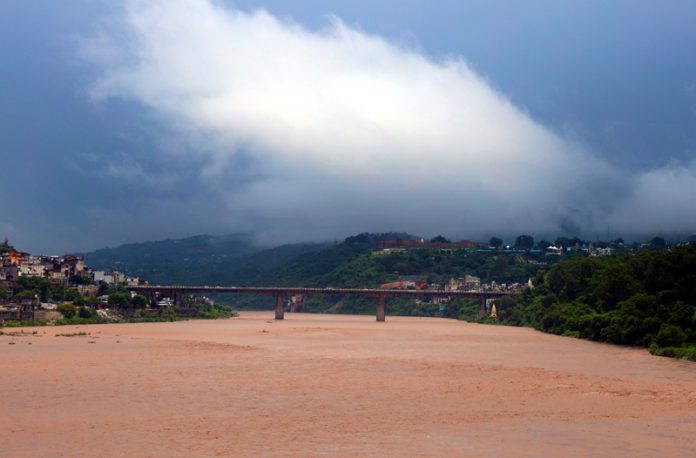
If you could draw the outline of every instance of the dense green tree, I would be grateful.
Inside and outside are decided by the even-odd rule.
[[[515,247],[517,248],[526,249],[530,249],[534,247],[534,238],[530,235],[520,235],[516,238]]]
[[[73,285],[92,285],[96,283],[90,278],[82,275],[81,275],[75,275],[70,277],[69,282]]]
[[[126,308],[130,305],[131,299],[130,293],[125,292],[116,292],[109,295],[108,302],[111,306],[118,308]]]
[[[69,288],[65,291],[64,295],[64,299],[68,301],[74,302],[77,300],[81,299],[81,295],[79,291],[77,289],[73,288]]]
[[[131,300],[131,305],[137,309],[142,309],[147,307],[148,301],[146,297],[142,295],[135,295]]]
[[[592,292],[598,306],[605,310],[615,309],[620,302],[629,298],[641,290],[641,284],[635,277],[629,266],[626,262],[615,262],[611,263],[607,263],[598,270],[592,279]]]
[[[593,258],[583,258],[573,262],[564,262],[556,264],[549,272],[547,276],[547,283],[550,289],[559,297],[561,301],[571,301],[576,299],[580,293],[585,291],[590,280],[599,267],[599,261]]]
[[[433,243],[450,243],[452,242],[441,235],[439,235],[430,240]]]
[[[74,304],[68,303],[62,303],[64,304],[59,304],[57,307],[57,311],[61,313],[64,317],[68,319],[72,318],[76,315],[77,311],[77,309]]]
[[[621,344],[649,346],[657,354],[691,357],[696,357],[696,302],[693,286],[696,282],[696,246],[676,247],[672,252],[644,251],[631,256],[622,255],[600,258],[574,258],[558,262],[544,275],[540,272],[534,279],[534,289],[527,291],[516,299],[515,305],[510,310],[508,298],[500,303],[509,305],[500,308],[506,312],[499,315],[505,323],[531,326],[544,331]],[[660,350],[666,347],[679,347],[674,350]]]
[[[503,245],[503,241],[501,238],[493,236],[489,240],[489,246],[497,249],[501,247]]]
[[[39,296],[39,291],[35,290],[24,289],[14,295],[14,299],[20,301],[24,299],[28,299],[33,298]]]
[[[685,332],[679,327],[671,324],[663,323],[656,337],[655,342],[661,347],[678,347],[682,345],[686,338]]]
[[[106,282],[102,281],[99,283],[98,294],[101,296],[107,294],[109,290],[109,286]]]
[[[96,310],[90,307],[80,307],[78,310],[78,315],[80,318],[87,319],[96,318],[97,314]]]
[[[654,238],[649,241],[651,242],[649,242],[652,247],[656,249],[661,249],[659,250],[666,248],[667,244],[664,238],[660,237],[654,237]]]

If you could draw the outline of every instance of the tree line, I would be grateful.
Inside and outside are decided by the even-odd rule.
[[[533,278],[534,288],[516,297],[503,298],[497,301],[498,317],[506,324],[529,326],[546,332],[620,344],[649,347],[653,353],[696,359],[696,249],[695,245],[677,247],[668,252],[642,251],[633,255],[575,258],[558,262],[545,272],[541,271]]]

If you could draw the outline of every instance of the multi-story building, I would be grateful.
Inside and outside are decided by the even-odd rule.
[[[104,283],[111,285],[122,283],[127,283],[132,286],[134,282],[136,286],[140,280],[136,277],[126,277],[122,272],[114,271],[94,271],[94,276],[93,278],[96,283],[106,282]]]
[[[78,275],[85,275],[85,270],[84,258],[80,256],[68,256],[64,257],[50,256],[33,256],[29,254],[16,251],[11,251],[4,254],[0,259],[0,265],[5,274],[10,274],[15,277],[28,276],[34,276],[52,279],[62,281],[67,281],[72,277]]]
[[[475,276],[470,275],[466,275],[461,280],[460,278],[461,289],[465,291],[479,291],[481,288],[481,282],[480,278]]]

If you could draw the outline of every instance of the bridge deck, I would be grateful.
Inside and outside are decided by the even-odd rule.
[[[408,290],[357,288],[322,288],[300,287],[261,287],[239,286],[196,286],[174,285],[149,285],[143,286],[128,287],[130,291],[152,297],[156,294],[166,294],[178,301],[184,296],[194,294],[209,293],[231,293],[264,294],[274,295],[276,299],[276,319],[284,319],[284,305],[285,297],[293,295],[352,295],[374,297],[378,299],[376,314],[378,321],[385,321],[385,308],[386,298],[393,297],[465,297],[477,299],[479,303],[479,316],[485,311],[485,305],[487,300],[504,296],[511,293],[495,291],[455,291],[433,290]]]
[[[489,298],[501,297],[510,294],[509,292],[491,291],[462,291],[424,290],[379,289],[369,288],[285,287],[260,287],[238,286],[197,286],[175,285],[148,285],[131,287],[127,289],[136,292],[165,292],[190,294],[203,293],[237,293],[283,295],[303,294],[308,295],[318,294],[371,296],[375,297],[382,296],[388,297],[405,296],[457,297],[473,297],[478,298],[482,296]]]

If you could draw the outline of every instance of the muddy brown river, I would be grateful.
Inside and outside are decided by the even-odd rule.
[[[438,318],[388,317],[385,323],[376,323],[373,316],[286,314],[285,321],[272,321],[273,312],[245,312],[238,318],[223,320],[30,328],[6,328],[0,339],[0,456],[409,456],[647,456],[696,457],[696,363],[652,356],[644,349],[621,347],[544,334],[530,329],[473,324]]]

